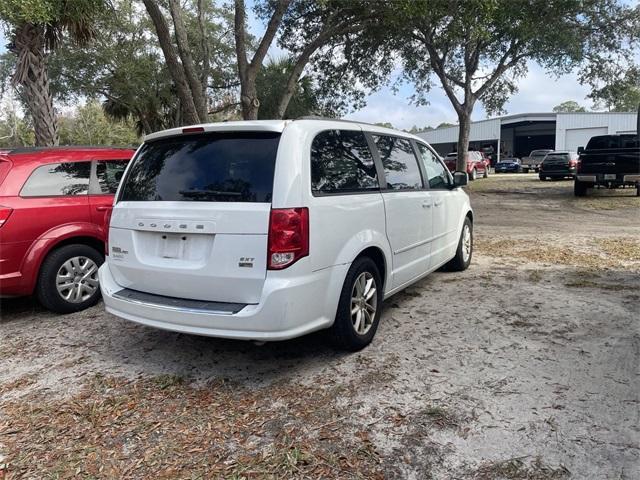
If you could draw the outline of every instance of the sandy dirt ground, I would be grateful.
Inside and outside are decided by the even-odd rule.
[[[2,300],[0,330],[0,478],[244,478],[627,479],[640,479],[640,199],[631,192],[599,192],[584,199],[573,198],[571,182],[540,182],[535,175],[496,175],[474,182],[469,189],[476,217],[473,265],[463,273],[437,272],[387,301],[376,339],[367,349],[355,354],[340,353],[327,346],[322,332],[288,342],[262,345],[183,335],[130,324],[105,313],[101,304],[78,315],[50,315],[30,299]]]

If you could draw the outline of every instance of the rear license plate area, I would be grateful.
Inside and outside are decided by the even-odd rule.
[[[185,257],[185,250],[188,239],[188,235],[174,234],[162,234],[160,241],[159,255],[163,258],[170,259],[180,259]]]
[[[616,174],[604,174],[604,180],[616,180]]]

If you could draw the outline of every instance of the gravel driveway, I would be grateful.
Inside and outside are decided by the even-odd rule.
[[[80,314],[57,316],[42,310],[30,299],[1,300],[0,338],[0,478],[22,478],[447,478],[473,479],[640,478],[640,199],[627,192],[604,192],[582,199],[573,198],[571,182],[540,182],[535,175],[492,175],[469,186],[476,215],[476,250],[471,268],[463,273],[435,273],[387,301],[376,340],[362,352],[347,355],[328,348],[322,333],[287,342],[262,345],[182,335],[133,325],[105,313],[101,304]]]

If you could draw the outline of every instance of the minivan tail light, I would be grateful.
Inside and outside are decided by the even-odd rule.
[[[2,227],[6,222],[10,216],[13,210],[12,208],[8,207],[0,206],[0,227]]]
[[[287,208],[283,209],[271,209],[270,216],[268,239],[268,269],[275,270],[286,268],[309,254],[309,217],[308,208]]]
[[[109,256],[109,239],[110,223],[112,215],[113,210],[114,209],[110,208],[105,212],[105,218],[104,222],[106,234],[105,239],[105,256]]]

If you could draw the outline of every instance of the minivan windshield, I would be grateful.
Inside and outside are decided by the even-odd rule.
[[[195,201],[218,202],[271,202],[272,196],[275,163],[280,134],[276,132],[215,132],[193,135],[185,135],[152,141],[142,146],[124,180],[119,200],[124,201]]]

